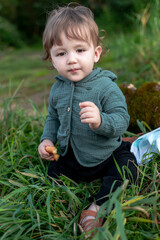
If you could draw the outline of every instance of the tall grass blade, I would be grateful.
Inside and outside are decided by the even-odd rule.
[[[118,230],[120,234],[121,238],[121,239],[126,240],[127,240],[126,233],[125,235],[124,225],[126,220],[124,218],[124,213],[123,215],[122,210],[120,202],[117,200],[116,199],[115,204],[116,218]]]

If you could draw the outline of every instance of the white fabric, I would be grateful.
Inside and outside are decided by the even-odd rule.
[[[131,151],[135,156],[137,160],[138,164],[144,163],[150,160],[154,152],[155,153],[160,154],[160,127],[148,133],[143,135],[133,142],[131,146]]]

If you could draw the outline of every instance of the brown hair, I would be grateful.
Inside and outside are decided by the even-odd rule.
[[[43,35],[43,46],[45,51],[44,55],[43,60],[47,60],[50,56],[50,50],[54,44],[58,45],[62,45],[61,44],[60,36],[63,31],[67,37],[67,38],[71,38],[76,39],[87,41],[89,43],[92,41],[95,47],[99,45],[102,38],[100,37],[99,36],[99,32],[98,27],[94,20],[94,17],[92,11],[88,8],[80,5],[72,6],[70,4],[65,7],[59,7],[58,9],[54,9],[50,14],[47,21],[45,29]]]

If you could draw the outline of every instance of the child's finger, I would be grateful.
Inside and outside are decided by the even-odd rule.
[[[87,107],[95,107],[95,104],[94,103],[89,101],[87,101],[79,103],[79,105],[81,109]]]
[[[90,118],[94,118],[94,112],[91,112],[87,111],[79,114],[81,115],[80,117],[81,121],[83,119]]]
[[[90,124],[95,123],[95,122],[94,118],[84,118],[86,119],[81,119],[82,124],[83,123],[87,123]]]
[[[50,154],[46,152],[47,153],[44,153],[40,155],[42,159],[49,160],[54,160],[54,158],[53,154]]]
[[[82,108],[80,112],[80,114],[81,116],[85,114],[90,113],[92,114],[94,112],[94,108],[92,107],[84,107],[86,108]]]
[[[47,157],[46,156],[45,160],[51,161],[55,161],[54,160],[53,154],[51,157],[51,155]]]

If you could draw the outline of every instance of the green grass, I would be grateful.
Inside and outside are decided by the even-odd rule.
[[[17,49],[6,49],[1,52],[0,59],[0,75],[1,73],[0,82],[1,87],[0,90],[0,95],[5,97],[10,96],[20,83],[23,80],[23,84],[21,90],[21,96],[30,96],[35,93],[43,91],[50,88],[53,81],[53,73],[47,68],[47,64],[42,61],[42,49],[38,48],[32,48],[26,47],[21,49],[15,50]]]
[[[109,69],[116,73],[118,77],[117,83],[119,84],[123,83],[128,84],[132,83],[137,87],[141,86],[143,83],[152,81],[160,83],[160,73],[159,69],[160,61],[160,48],[159,44],[154,35],[150,34],[145,34],[144,36],[140,36],[140,33],[136,32],[126,34],[122,33],[118,35],[112,35],[108,42],[108,46],[110,50],[109,53],[102,57],[102,61],[100,61],[100,66],[104,69]],[[160,33],[158,38],[160,39]]]
[[[98,190],[100,182],[96,181],[89,184],[82,183],[78,184],[63,176],[61,179],[64,185],[59,185],[56,181],[50,182],[47,176],[47,172],[48,162],[41,160],[37,152],[37,147],[39,144],[39,138],[42,132],[46,114],[46,108],[41,112],[33,102],[33,108],[34,114],[30,116],[19,107],[18,100],[14,97],[4,102],[4,113],[0,123],[1,128],[0,133],[1,136],[0,141],[1,146],[0,153],[0,165],[1,163],[0,175],[0,239],[10,240],[49,239],[59,240],[72,239],[84,239],[84,235],[80,233],[77,225],[79,216],[82,210],[88,203],[87,198]],[[159,179],[160,169],[160,155],[155,155],[150,162],[144,165],[140,166],[138,171],[139,175],[137,183],[127,188],[127,179],[123,186],[117,189],[115,193],[111,196],[110,200],[101,206],[100,213],[104,218],[104,224],[93,238],[94,240],[105,239],[113,240],[118,239],[136,239],[140,240],[153,239],[160,239],[160,183]],[[15,110],[11,107],[16,104]]]
[[[51,182],[47,177],[48,162],[40,159],[37,150],[39,144],[39,140],[43,130],[47,109],[46,98],[51,86],[54,82],[54,77],[55,72],[46,68],[48,64],[41,61],[42,51],[41,47],[37,48],[33,47],[25,47],[22,49],[4,49],[0,54],[0,166],[0,240],[21,240],[42,239],[49,240],[84,239],[84,235],[80,233],[77,224],[79,216],[82,210],[88,203],[87,198],[99,189],[99,180],[88,184],[82,183],[78,184],[63,176],[62,179],[63,185],[60,185],[54,181]],[[127,182],[113,194],[108,202],[101,206],[100,213],[104,218],[104,224],[93,238],[95,240],[136,240],[143,240],[150,239],[160,240],[160,183],[159,179],[160,173],[160,154],[155,154],[147,164],[139,166],[137,184],[127,187]],[[110,52],[102,58],[98,65],[104,69],[112,70],[118,77],[117,84],[124,83],[128,84],[132,83],[137,87],[145,82],[152,81],[159,82],[160,76],[160,44],[159,17],[157,9],[152,16],[152,20],[149,30],[143,27],[140,22],[136,32],[113,34],[107,37],[106,43],[110,50]],[[26,106],[31,105],[29,112]],[[46,96],[40,93],[47,92]],[[28,98],[36,101],[28,101]],[[160,1],[157,0],[157,7]]]

